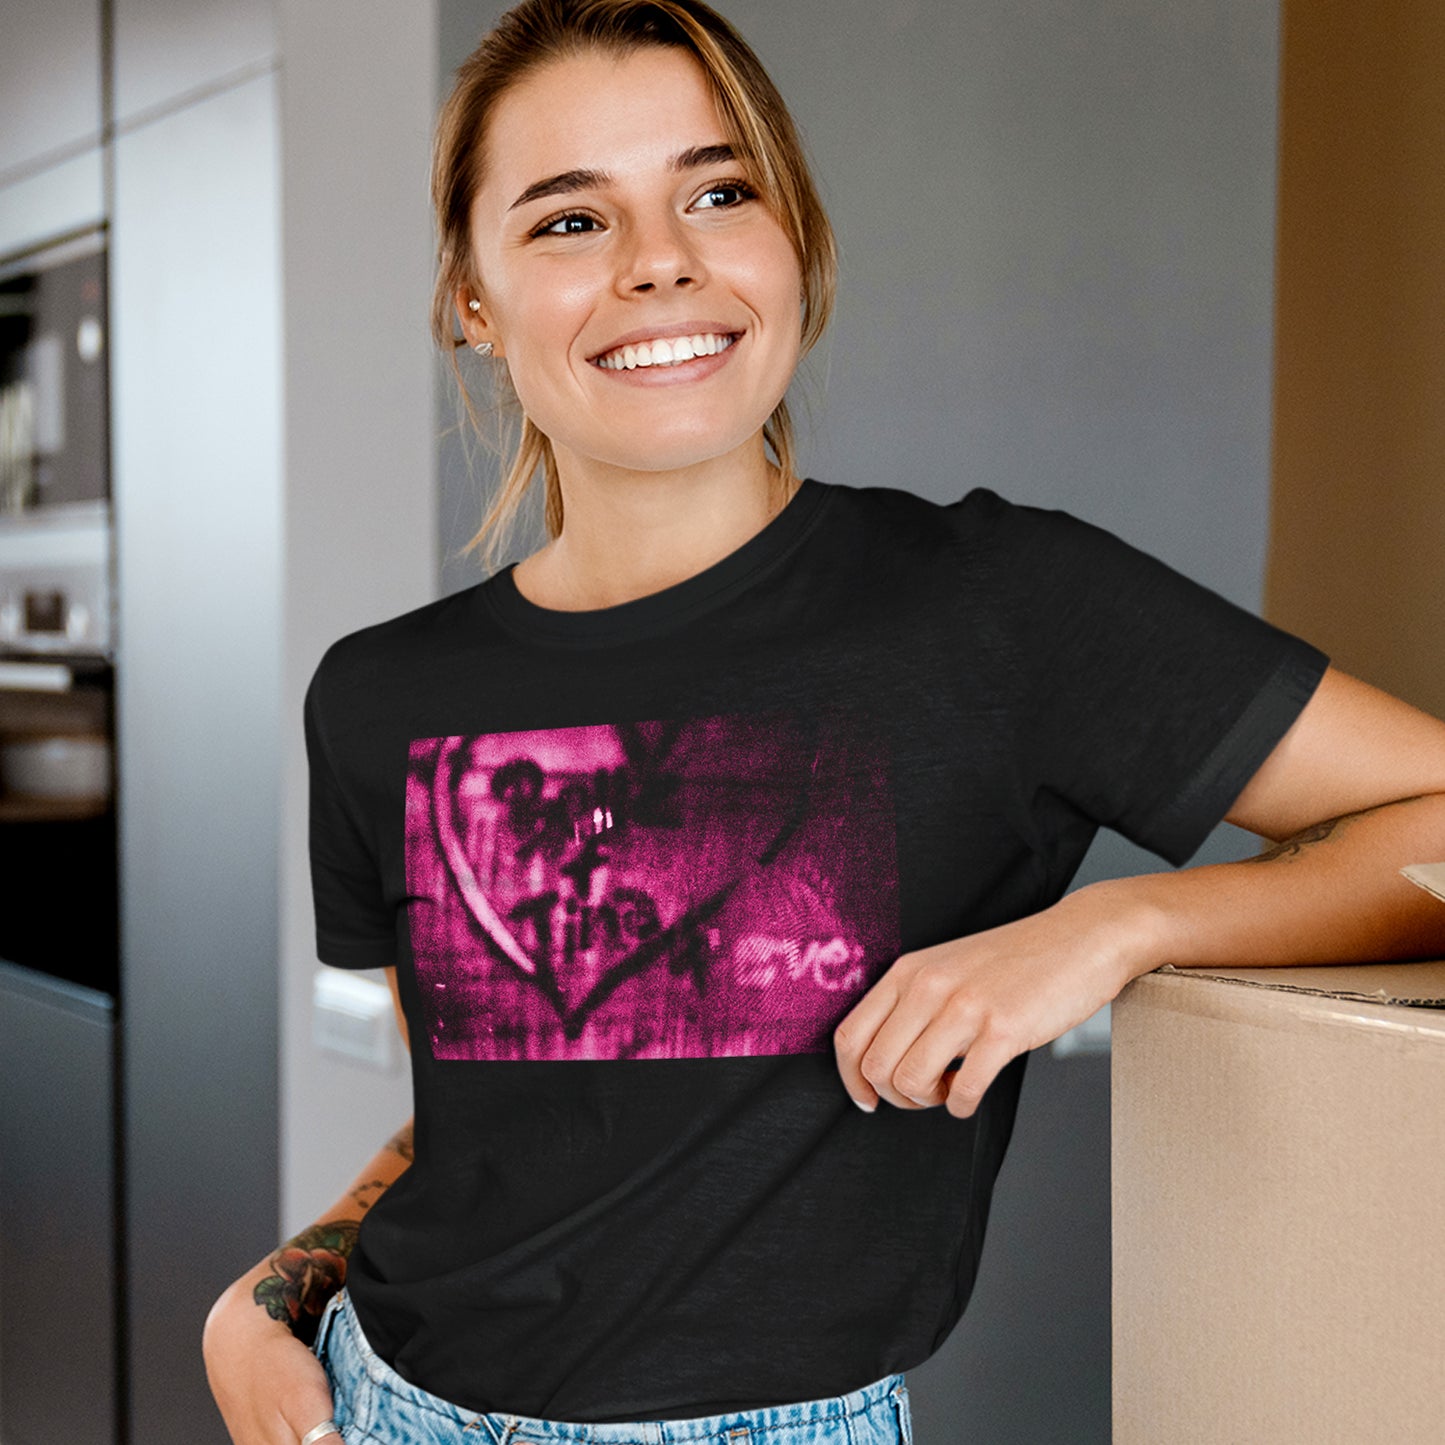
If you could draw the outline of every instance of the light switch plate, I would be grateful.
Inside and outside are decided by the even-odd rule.
[[[388,986],[344,971],[323,967],[313,977],[313,1041],[317,1047],[385,1072],[393,1071],[396,1055],[393,1040],[395,1029],[393,1000]]]

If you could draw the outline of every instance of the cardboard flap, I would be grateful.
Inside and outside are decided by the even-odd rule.
[[[1445,902],[1445,863],[1419,863],[1404,866],[1398,871],[1409,880]]]
[[[1445,960],[1415,962],[1395,962],[1249,967],[1218,969],[1164,965],[1153,972],[1204,977],[1217,981],[1298,994],[1314,995],[1362,1003],[1399,1005],[1422,1008],[1445,1009]]]

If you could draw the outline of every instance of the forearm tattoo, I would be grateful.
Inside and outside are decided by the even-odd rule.
[[[1417,801],[1426,795],[1415,795],[1408,798],[1394,800],[1318,822],[1256,854],[1240,860],[1244,862],[1264,862],[1299,857],[1306,848],[1320,843],[1355,820],[1386,808]]]
[[[277,1249],[270,1259],[272,1273],[256,1284],[253,1297],[275,1319],[286,1322],[297,1337],[309,1345],[314,1341],[320,1316],[329,1300],[344,1284],[348,1257],[354,1247],[360,1220],[338,1219],[310,1226]]]
[[[386,1147],[399,1154],[409,1162],[413,1161],[413,1144],[414,1124],[410,1120],[388,1142]]]
[[[297,1337],[309,1345],[314,1341],[320,1317],[330,1299],[345,1283],[349,1257],[356,1244],[361,1219],[392,1182],[385,1179],[373,1179],[356,1184],[348,1194],[358,1207],[357,1218],[336,1218],[313,1224],[280,1246],[269,1259],[271,1273],[257,1283],[252,1298],[275,1319],[286,1322]],[[413,1125],[409,1122],[384,1146],[410,1163],[413,1158]]]

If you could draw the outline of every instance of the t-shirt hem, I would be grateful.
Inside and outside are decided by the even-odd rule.
[[[369,942],[355,942],[345,943],[318,937],[316,943],[317,957],[323,964],[349,970],[380,969],[392,966],[396,963],[396,941],[391,939]]]
[[[1330,662],[1326,654],[1297,638],[1299,648],[1284,658],[1198,769],[1153,830],[1152,848],[1174,866],[1182,866],[1202,845],[1309,701]]]

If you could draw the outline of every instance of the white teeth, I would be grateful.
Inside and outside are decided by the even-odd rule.
[[[596,364],[605,369],[622,370],[642,367],[675,365],[698,357],[717,354],[732,345],[734,338],[728,335],[706,333],[669,340],[658,338],[648,342],[626,345],[597,359]]]

